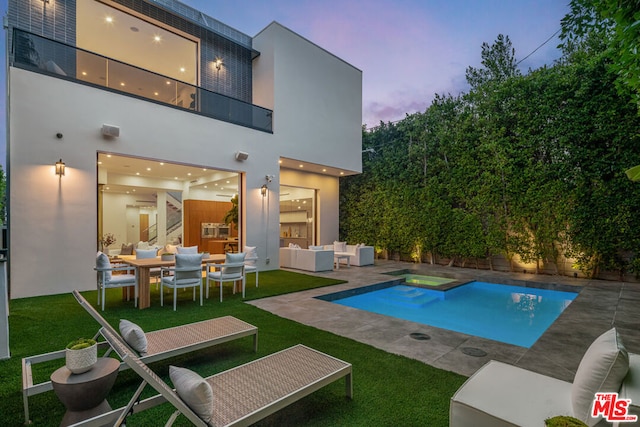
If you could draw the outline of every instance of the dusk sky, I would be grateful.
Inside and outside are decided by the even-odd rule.
[[[401,120],[408,113],[422,112],[429,106],[435,94],[457,94],[467,91],[465,71],[468,66],[480,67],[482,42],[493,43],[499,34],[509,35],[515,49],[518,62],[530,54],[560,29],[560,20],[568,11],[568,0],[272,0],[182,0],[187,4],[228,25],[250,36],[254,36],[271,22],[276,21],[363,71],[363,123],[370,128],[384,122]],[[549,64],[561,56],[557,47],[559,40],[556,36],[518,65],[522,72]],[[5,135],[5,85],[1,84],[0,102],[0,135]],[[0,10],[6,15],[7,0],[0,0]],[[3,146],[0,150],[0,163],[5,163]],[[0,76],[4,82],[4,55]],[[0,42],[5,46],[5,31]]]

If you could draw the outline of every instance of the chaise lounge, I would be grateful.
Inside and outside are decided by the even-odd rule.
[[[195,373],[183,368],[170,367],[170,374],[176,390],[172,389],[160,378],[134,353],[125,344],[120,337],[103,328],[100,332],[122,360],[144,379],[127,406],[87,420],[87,424],[95,425],[107,423],[117,426],[122,425],[128,415],[168,402],[177,409],[165,425],[171,426],[178,415],[182,414],[196,426],[246,426],[254,423],[333,382],[344,377],[347,397],[352,399],[352,366],[348,363],[302,345],[298,345],[203,379]],[[140,401],[139,397],[147,384],[151,386],[161,394]]]
[[[253,335],[253,350],[257,352],[258,328],[252,325],[231,316],[225,316],[202,321],[150,332],[139,330],[133,330],[127,346],[137,347],[140,339],[146,341],[146,349],[140,359],[148,363],[210,347],[233,340]],[[24,358],[22,360],[23,392],[25,423],[29,423],[28,397],[52,390],[52,385],[50,381],[33,384],[32,365],[38,363],[58,359],[65,357],[65,350]],[[105,329],[115,336],[121,336],[78,291],[74,290],[73,295],[81,306]],[[106,343],[99,343],[101,348],[108,347]],[[94,337],[98,338],[99,333]]]
[[[617,392],[620,399],[631,399],[628,415],[640,415],[640,355],[627,353],[616,330],[612,328],[594,341],[583,356],[572,383],[550,377],[497,361],[490,361],[467,380],[451,398],[449,427],[497,427],[508,426],[537,427],[544,426],[545,419],[561,415],[570,416],[579,419],[591,427],[611,425],[601,417],[592,417],[591,413],[596,392]]]

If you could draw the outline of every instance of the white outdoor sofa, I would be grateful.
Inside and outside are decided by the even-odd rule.
[[[333,250],[317,250],[290,248],[283,247],[279,249],[280,267],[297,269],[314,272],[327,271],[333,270],[334,254]]]
[[[591,413],[596,392],[618,392],[618,399],[631,399],[628,415],[640,415],[640,355],[627,353],[616,330],[612,328],[596,339],[591,345],[583,357],[576,373],[573,384],[497,361],[490,361],[467,380],[451,398],[449,423],[450,427],[501,427],[505,426],[538,427],[544,426],[544,420],[559,415],[567,415],[580,419],[589,426],[610,426],[602,417],[592,418]]]
[[[334,245],[325,245],[324,250],[334,250],[335,255],[349,255],[349,262],[350,266],[361,266],[374,265],[374,247],[359,244],[357,245],[346,245],[346,251],[342,252],[335,251]],[[347,264],[347,258],[342,258],[339,260],[341,264]]]

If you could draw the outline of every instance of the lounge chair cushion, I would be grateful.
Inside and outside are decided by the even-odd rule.
[[[121,255],[133,255],[134,247],[134,245],[132,244],[125,244],[123,243],[121,247],[120,254]]]
[[[208,423],[212,419],[213,399],[213,393],[210,385],[198,374],[188,369],[174,366],[169,366],[169,375],[179,397],[204,421]]]
[[[246,253],[245,255],[244,251],[239,253],[226,253],[225,258],[225,264],[231,264],[244,263]],[[240,275],[242,272],[242,266],[238,267],[223,267],[223,273],[226,275],[236,274]]]
[[[136,351],[142,356],[146,355],[147,351],[147,339],[145,334],[143,330],[137,324],[121,318],[119,326],[120,333],[129,346]]]
[[[346,242],[342,242],[334,241],[334,252],[346,252],[347,250],[346,246]]]
[[[575,375],[571,393],[572,405],[575,417],[592,426],[599,422],[601,418],[592,418],[590,413],[594,398],[596,392],[618,392],[623,380],[629,369],[629,356],[615,328],[612,328],[596,339],[587,350],[580,363]]]

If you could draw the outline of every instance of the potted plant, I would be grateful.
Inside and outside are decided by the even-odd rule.
[[[573,417],[569,416],[556,416],[545,420],[545,426],[548,427],[587,427],[587,424]]]
[[[234,225],[238,223],[238,195],[234,195],[231,199],[232,207],[225,215],[223,218],[224,223],[228,225],[230,224]]]
[[[66,347],[66,367],[74,374],[80,374],[89,371],[97,362],[97,342],[93,339],[80,338],[69,343]]]
[[[162,261],[174,261],[175,259],[175,254],[169,252],[165,252],[160,255]]]

